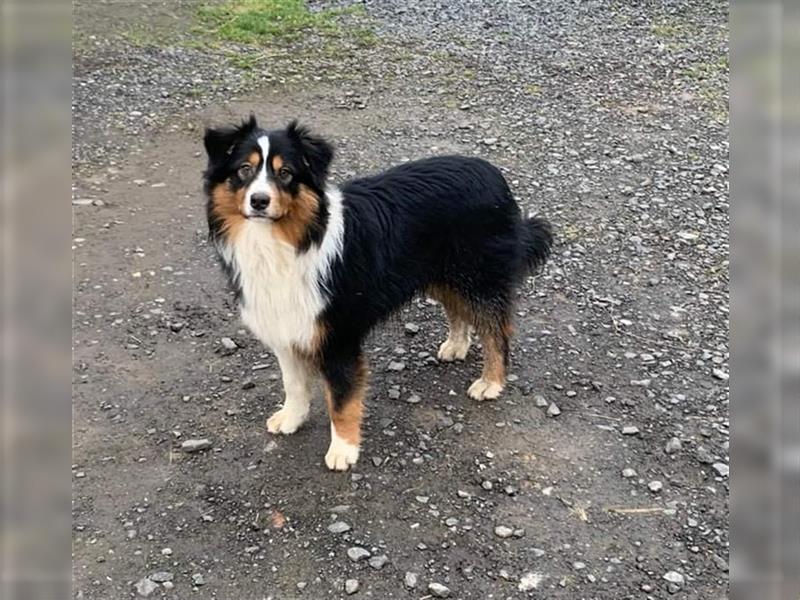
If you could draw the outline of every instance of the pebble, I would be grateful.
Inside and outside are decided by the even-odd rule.
[[[525,592],[533,590],[538,588],[543,578],[541,574],[536,572],[528,572],[520,578],[518,586],[519,591]]]
[[[413,572],[406,572],[404,576],[404,583],[405,587],[409,589],[413,589],[417,587],[418,583],[418,575]]]
[[[370,557],[371,553],[366,549],[358,546],[354,546],[347,550],[347,555],[353,562],[357,562],[363,559]]]
[[[404,324],[404,329],[406,333],[410,335],[414,335],[418,333],[420,330],[420,326],[415,323],[411,322]]]
[[[351,530],[351,526],[347,523],[343,521],[337,521],[328,526],[328,531],[335,534],[340,534]]]
[[[729,379],[729,374],[723,370],[718,368],[714,368],[712,372],[713,372],[713,376],[718,379],[724,381],[728,381]]]
[[[346,594],[351,595],[356,593],[359,589],[360,585],[358,579],[347,579],[345,582],[345,590]]]
[[[193,586],[203,586],[205,583],[204,576],[200,573],[196,573],[191,576]]]
[[[159,571],[161,572],[156,572],[152,574],[149,578],[153,581],[157,583],[163,583],[169,581],[171,581],[174,577],[173,573],[165,571]]]
[[[140,596],[147,597],[149,596],[158,588],[158,584],[154,582],[149,578],[145,577],[137,582],[135,585],[135,589]]]
[[[667,443],[665,447],[665,452],[668,454],[673,454],[681,450],[682,444],[680,440],[676,437],[672,437]]]
[[[390,361],[389,365],[388,366],[388,370],[393,371],[401,371],[405,369],[405,363],[401,361]]]
[[[226,337],[222,337],[220,341],[224,349],[228,351],[233,351],[238,348],[237,344],[230,338]]]
[[[555,403],[551,403],[548,408],[546,412],[546,414],[550,417],[555,417],[561,414],[561,410],[559,408]]]
[[[631,468],[624,468],[622,472],[622,476],[625,478],[632,478],[636,476],[637,474],[635,470]]]
[[[648,486],[651,492],[656,493],[660,492],[663,488],[663,486],[662,482],[658,480],[654,480],[649,483]]]
[[[399,399],[401,395],[400,390],[399,388],[390,388],[388,391],[388,395],[390,399]]]
[[[441,598],[445,598],[449,597],[451,592],[449,588],[441,583],[433,582],[428,585],[428,590],[434,597]]]
[[[663,579],[671,583],[681,586],[685,583],[685,579],[683,575],[676,571],[670,571],[663,575]]]
[[[546,407],[548,406],[548,402],[544,397],[540,395],[535,395],[534,399],[536,406],[541,408]]]
[[[506,526],[502,525],[495,527],[494,531],[495,535],[499,537],[504,539],[512,536],[514,532],[513,529]]]
[[[389,559],[386,555],[378,555],[370,558],[368,562],[369,566],[373,568],[378,570],[382,568],[387,564]]]
[[[625,435],[638,435],[640,432],[639,428],[635,426],[624,426],[622,429],[622,434]]]
[[[724,477],[728,477],[729,473],[729,466],[724,463],[717,462],[712,465],[712,468],[716,471],[719,476]]]
[[[714,463],[714,458],[712,453],[707,448],[703,446],[699,446],[696,451],[695,455],[697,459],[700,463],[706,464],[710,464]]]
[[[406,402],[410,404],[416,404],[422,401],[420,396],[416,394],[413,394],[407,398]]]
[[[190,453],[211,449],[212,443],[210,439],[206,438],[201,439],[193,439],[185,440],[181,445],[181,450],[185,452]]]

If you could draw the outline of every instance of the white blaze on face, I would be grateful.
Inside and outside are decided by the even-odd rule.
[[[243,214],[248,217],[252,215],[252,210],[250,201],[251,197],[254,193],[265,193],[271,197],[273,196],[273,183],[268,177],[267,161],[270,147],[268,135],[262,135],[257,141],[261,149],[262,159],[262,164],[256,176],[249,186],[244,198]]]

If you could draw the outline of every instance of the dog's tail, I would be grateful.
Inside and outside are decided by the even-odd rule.
[[[540,217],[533,216],[523,221],[521,225],[521,242],[523,249],[525,260],[525,264],[529,272],[535,272],[544,265],[550,255],[554,239],[552,227],[548,221]]]

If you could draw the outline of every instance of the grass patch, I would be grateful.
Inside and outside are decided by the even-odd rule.
[[[218,37],[227,41],[252,44],[261,44],[271,42],[277,39],[290,41],[301,38],[304,34],[313,33],[332,36],[340,36],[344,33],[338,18],[347,15],[363,16],[365,12],[363,6],[358,5],[342,9],[332,9],[315,12],[310,11],[303,0],[229,0],[221,5],[207,6],[199,8],[199,18]],[[371,31],[361,28],[352,32],[357,41],[374,45],[375,37]]]

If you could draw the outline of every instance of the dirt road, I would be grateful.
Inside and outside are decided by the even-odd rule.
[[[515,1],[498,6],[424,1],[367,3],[341,27],[368,27],[373,37],[331,42],[323,37],[257,46],[229,42],[198,44],[196,3],[77,2],[74,91],[74,594],[87,600],[142,597],[246,599],[279,598],[502,598],[724,598],[728,589],[728,361],[727,4],[699,2],[650,3]],[[477,404],[464,394],[481,367],[475,350],[463,365],[440,364],[433,358],[445,332],[441,308],[421,298],[378,331],[367,346],[372,380],[362,458],[353,473],[331,474],[323,465],[329,429],[320,397],[310,422],[292,437],[267,435],[264,420],[282,400],[276,360],[243,329],[207,241],[200,184],[203,125],[237,119],[251,111],[274,126],[299,117],[336,143],[335,180],[374,171],[407,159],[448,152],[483,155],[504,169],[522,206],[552,219],[559,241],[548,269],[520,293],[509,389],[500,402]],[[192,454],[180,451],[182,441],[208,437],[212,448]]]

